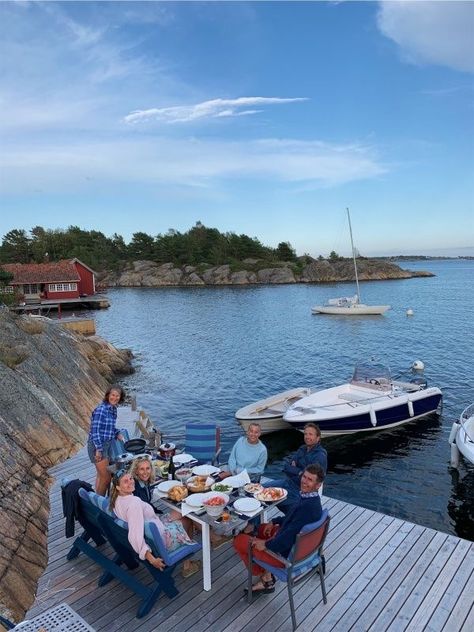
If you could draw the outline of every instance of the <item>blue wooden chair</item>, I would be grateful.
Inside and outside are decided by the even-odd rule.
[[[323,602],[327,603],[323,566],[324,562],[322,552],[325,539],[329,528],[330,518],[327,510],[323,510],[322,516],[319,521],[306,525],[300,531],[287,559],[266,549],[266,552],[284,565],[284,567],[276,566],[254,557],[251,545],[251,540],[249,540],[248,598],[248,603],[252,602],[252,577],[251,567],[254,562],[271,573],[279,580],[287,583],[293,630],[297,628],[292,588],[299,578],[311,572],[318,572],[320,580]]]
[[[185,427],[185,452],[192,455],[197,459],[199,464],[205,464],[210,463],[213,465],[219,464],[219,456],[221,451],[220,442],[220,427],[215,423],[188,423]]]
[[[151,609],[162,591],[171,598],[178,594],[172,575],[177,564],[201,549],[201,544],[183,545],[171,553],[167,551],[157,527],[153,522],[145,522],[145,539],[155,557],[161,557],[167,565],[163,571],[159,571],[145,560],[141,560],[128,541],[128,527],[126,523],[116,518],[108,507],[109,499],[80,488],[79,493],[81,513],[86,527],[85,533],[74,541],[73,546],[66,559],[74,559],[81,551],[105,570],[98,582],[98,586],[104,586],[114,578],[118,579],[140,597],[141,601],[136,614],[137,618],[145,616]],[[95,547],[88,543],[88,530],[95,534],[100,533],[103,538],[108,541],[115,553],[112,559],[105,555]],[[155,581],[149,587],[128,571],[138,568],[140,564],[144,565]],[[128,569],[120,567],[124,564]]]

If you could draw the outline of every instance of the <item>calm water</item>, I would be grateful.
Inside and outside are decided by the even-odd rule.
[[[390,303],[393,309],[384,317],[359,317],[313,316],[309,308],[327,298],[354,293],[352,284],[217,288],[118,289],[110,291],[111,309],[95,312],[98,333],[116,345],[133,349],[137,371],[125,381],[126,390],[136,393],[138,401],[165,433],[182,436],[185,422],[215,420],[224,427],[224,449],[229,449],[241,431],[233,415],[242,405],[295,386],[331,386],[349,379],[354,363],[375,356],[386,361],[394,372],[408,368],[415,358],[424,361],[429,384],[440,386],[445,396],[441,416],[435,415],[391,431],[324,440],[329,456],[329,470],[325,491],[331,496],[474,540],[474,466],[462,463],[458,472],[450,469],[448,437],[453,421],[474,398],[474,372],[472,367],[474,295],[472,288],[474,261],[435,261],[403,265],[412,269],[428,269],[437,275],[431,278],[361,283],[362,299],[370,303]],[[283,456],[301,444],[301,433],[290,431],[264,439],[270,451],[269,473],[278,474]],[[408,306],[414,309],[414,317],[405,316]]]

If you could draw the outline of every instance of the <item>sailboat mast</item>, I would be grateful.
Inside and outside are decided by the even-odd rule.
[[[353,237],[349,210],[346,206],[350,235],[352,252],[355,274],[357,298],[357,302],[360,303],[360,293],[357,269],[355,251],[353,241]]]

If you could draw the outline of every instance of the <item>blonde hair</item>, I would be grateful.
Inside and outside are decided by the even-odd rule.
[[[150,477],[148,481],[149,484],[153,484],[155,481],[155,471],[150,458],[144,456],[134,459],[129,472],[135,480],[140,480],[137,474],[138,466],[145,461],[149,463],[151,470]]]

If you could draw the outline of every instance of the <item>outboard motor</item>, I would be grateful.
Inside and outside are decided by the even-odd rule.
[[[420,387],[421,391],[427,388],[428,384],[426,378],[423,376],[418,376],[420,377],[415,377],[411,379],[410,378],[410,383],[414,384]]]
[[[427,383],[427,379],[422,375],[424,370],[425,366],[423,362],[419,360],[415,360],[412,364],[411,369],[412,373],[416,376],[410,379],[410,383],[417,385],[421,389],[426,389],[428,384]]]

